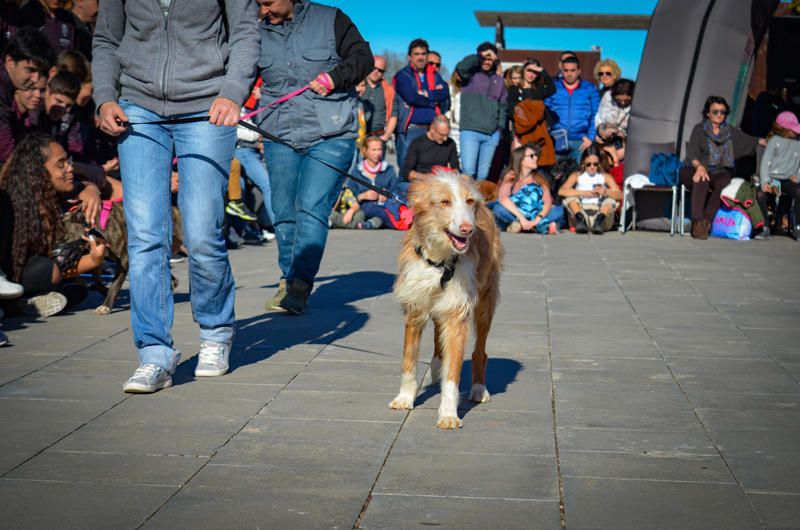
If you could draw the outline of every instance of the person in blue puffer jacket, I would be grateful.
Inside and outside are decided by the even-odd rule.
[[[562,79],[556,82],[556,92],[545,100],[545,104],[554,116],[556,121],[551,130],[566,130],[568,139],[569,149],[559,151],[560,155],[568,155],[577,161],[583,151],[591,145],[596,133],[594,121],[600,102],[600,95],[593,84],[581,79],[581,72],[578,57],[568,57],[561,62]]]

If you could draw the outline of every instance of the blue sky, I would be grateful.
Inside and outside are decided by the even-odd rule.
[[[430,0],[419,2],[381,2],[374,0],[318,0],[322,3],[340,8],[353,20],[363,35],[370,43],[375,54],[387,49],[405,54],[410,41],[420,36],[428,40],[432,48],[442,53],[444,64],[451,70],[462,57],[475,52],[476,45],[484,41],[494,41],[494,27],[481,28],[474,15],[474,10],[635,14],[651,14],[658,0],[573,0],[561,3],[538,0]],[[635,78],[646,37],[646,31],[575,30],[506,28],[505,34],[507,48],[514,49],[590,50],[593,44],[602,47],[602,56],[615,59],[620,65],[625,77]]]

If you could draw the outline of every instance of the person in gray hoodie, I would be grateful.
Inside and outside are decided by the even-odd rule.
[[[757,196],[759,204],[763,214],[767,219],[767,196],[771,194],[779,195],[787,194],[793,199],[794,211],[793,217],[790,221],[790,227],[795,240],[800,240],[800,222],[797,211],[800,206],[800,142],[797,138],[800,133],[800,124],[797,117],[791,111],[783,111],[776,117],[766,148],[761,160],[760,171],[760,188]],[[769,237],[768,221],[756,239],[765,239]]]
[[[169,264],[171,246],[170,183],[174,156],[182,184],[178,199],[183,221],[184,242],[189,251],[189,273],[193,317],[200,327],[200,350],[195,376],[218,376],[227,372],[234,327],[234,283],[223,236],[224,196],[235,145],[240,106],[250,92],[260,51],[255,0],[102,0],[93,42],[93,71],[94,94],[102,131],[117,137],[128,233],[131,322],[140,365],[123,387],[124,392],[150,393],[170,386],[180,355],[174,348],[172,336],[173,300]],[[163,124],[152,123],[175,118],[199,118],[195,121]]]

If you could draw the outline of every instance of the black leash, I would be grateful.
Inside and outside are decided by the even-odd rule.
[[[286,141],[247,121],[238,121],[238,125],[257,133],[271,141],[288,147],[297,153],[307,157],[323,165],[381,195],[407,206],[406,201],[396,194],[384,188],[377,186],[368,180],[362,177],[353,175],[336,167],[333,165],[310,154],[304,153],[300,149]],[[122,122],[121,126],[142,125],[164,125],[201,122],[210,120],[208,116],[197,116],[193,117],[175,118],[149,122]]]

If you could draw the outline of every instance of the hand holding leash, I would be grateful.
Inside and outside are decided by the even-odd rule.
[[[113,101],[108,101],[100,106],[99,112],[100,120],[100,129],[107,134],[116,137],[125,131],[127,126],[128,117],[117,103]]]

